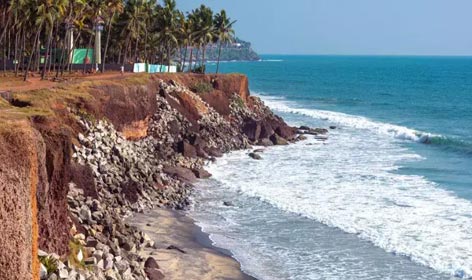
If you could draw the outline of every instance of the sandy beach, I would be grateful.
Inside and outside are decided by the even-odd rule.
[[[137,214],[128,220],[133,225],[147,234],[150,238],[156,242],[155,248],[148,248],[144,250],[144,257],[152,256],[157,262],[168,279],[193,279],[210,280],[223,279],[228,280],[232,279],[249,280],[254,278],[242,272],[239,264],[236,260],[232,258],[230,252],[223,249],[217,248],[211,245],[211,241],[206,233],[202,232],[192,219],[179,212],[170,210],[160,209],[149,210],[142,214]],[[179,249],[168,249],[170,246],[174,246]],[[185,253],[178,250],[182,249]]]

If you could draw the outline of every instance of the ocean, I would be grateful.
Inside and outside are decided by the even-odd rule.
[[[195,202],[189,214],[209,235],[215,246],[229,250],[241,264],[244,271],[260,279],[451,279],[472,277],[472,57],[314,56],[264,56],[260,62],[227,62],[220,65],[221,71],[245,73],[249,76],[251,93],[260,97],[272,109],[290,124],[323,127],[336,126],[329,134],[328,140],[322,141],[313,138],[288,146],[271,147],[265,150],[259,162],[248,157],[248,151],[231,152],[207,167],[214,176],[209,180],[199,182],[193,198]],[[231,202],[234,206],[223,206],[224,201]],[[209,68],[210,73],[216,67],[213,63]]]

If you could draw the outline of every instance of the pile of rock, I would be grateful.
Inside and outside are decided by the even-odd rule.
[[[160,141],[152,137],[147,137],[138,141],[127,141],[114,128],[112,124],[99,120],[95,126],[83,118],[80,122],[88,131],[87,136],[79,135],[78,139],[82,147],[75,147],[76,151],[73,156],[79,164],[91,167],[97,187],[97,192],[100,199],[107,201],[108,205],[139,211],[147,207],[151,207],[158,203],[166,206],[175,207],[185,202],[190,191],[188,186],[170,177],[162,171],[164,164],[169,164],[158,157],[156,152]]]
[[[147,208],[159,207],[184,208],[188,205],[188,198],[192,189],[190,184],[198,178],[205,178],[212,176],[203,169],[205,159],[212,159],[230,150],[246,148],[255,143],[269,145],[283,145],[295,140],[296,130],[288,126],[257,98],[253,98],[250,105],[244,103],[236,94],[230,103],[231,115],[225,116],[221,115],[198,96],[187,88],[174,82],[161,82],[156,97],[157,112],[147,119],[148,127],[147,136],[141,139],[130,141],[124,138],[111,123],[103,120],[95,121],[77,112],[78,123],[83,127],[83,134],[78,134],[78,143],[74,148],[73,158],[80,174],[89,172],[93,183],[83,186],[73,176],[67,197],[71,220],[75,226],[71,232],[71,244],[75,249],[71,251],[74,255],[68,259],[76,261],[59,262],[58,270],[47,274],[47,279],[148,279],[160,279],[162,273],[154,260],[145,260],[140,255],[141,249],[155,245],[146,235],[126,223],[123,218],[135,212],[140,212]],[[256,151],[252,158],[262,158]]]

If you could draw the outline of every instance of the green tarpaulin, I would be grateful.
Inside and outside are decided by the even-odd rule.
[[[87,51],[87,49],[74,49],[72,61],[72,64],[80,64],[84,63],[84,60],[86,53],[87,53],[88,60],[88,63],[93,63],[94,51],[93,49],[89,49],[88,52],[88,54]]]

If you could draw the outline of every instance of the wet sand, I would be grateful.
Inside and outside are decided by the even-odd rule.
[[[144,249],[145,257],[150,256],[154,257],[163,271],[166,279],[181,280],[193,279],[197,280],[254,280],[256,279],[242,272],[240,265],[236,260],[232,258],[230,251],[212,246],[211,240],[207,234],[201,231],[201,228],[196,225],[192,219],[179,212],[170,210],[160,209],[147,210],[144,214],[137,214],[128,220],[130,223],[146,233],[152,239],[156,242],[156,249],[150,248]],[[173,245],[185,251],[184,253],[174,249],[169,250],[168,247]]]

